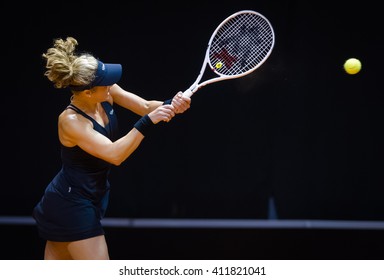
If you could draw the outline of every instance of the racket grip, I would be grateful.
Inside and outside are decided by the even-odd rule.
[[[188,89],[183,92],[183,96],[191,97],[193,94],[192,90],[190,89]]]

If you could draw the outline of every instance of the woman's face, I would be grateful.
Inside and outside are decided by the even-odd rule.
[[[93,98],[97,99],[98,102],[102,102],[107,100],[109,97],[109,91],[111,86],[96,86],[92,88],[92,94]]]

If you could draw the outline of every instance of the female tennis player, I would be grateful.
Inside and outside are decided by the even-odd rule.
[[[159,122],[168,122],[177,114],[182,113],[190,108],[191,99],[178,92],[173,98],[166,101],[146,100],[121,88],[117,83],[122,76],[122,66],[118,64],[105,64],[89,53],[76,54],[75,50],[78,43],[72,36],[65,39],[55,39],[54,44],[42,55],[46,62],[46,71],[44,75],[53,83],[55,88],[69,88],[72,95],[69,104],[58,117],[58,135],[61,146],[62,167],[46,188],[42,197],[33,210],[33,216],[36,222],[40,238],[46,239],[44,258],[48,260],[55,259],[95,259],[106,260],[110,258],[101,222],[108,205],[110,186],[108,179],[111,167],[120,165],[124,161],[134,152],[151,129]],[[141,116],[131,130],[122,137],[118,138],[116,114],[112,107],[116,104]]]

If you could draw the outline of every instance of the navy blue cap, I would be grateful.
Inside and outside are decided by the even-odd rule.
[[[86,89],[90,89],[96,86],[110,86],[118,82],[120,79],[122,75],[122,65],[120,64],[106,64],[98,60],[98,67],[96,71],[94,80],[89,84],[88,85],[74,86],[71,85],[70,87],[72,90],[81,91]]]

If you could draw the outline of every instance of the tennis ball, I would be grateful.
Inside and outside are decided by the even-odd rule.
[[[357,74],[361,69],[362,65],[359,59],[354,58],[350,58],[346,60],[344,64],[344,68],[347,73],[353,75],[353,74]]]
[[[221,62],[217,62],[216,64],[216,68],[219,69],[223,66],[223,63]]]

